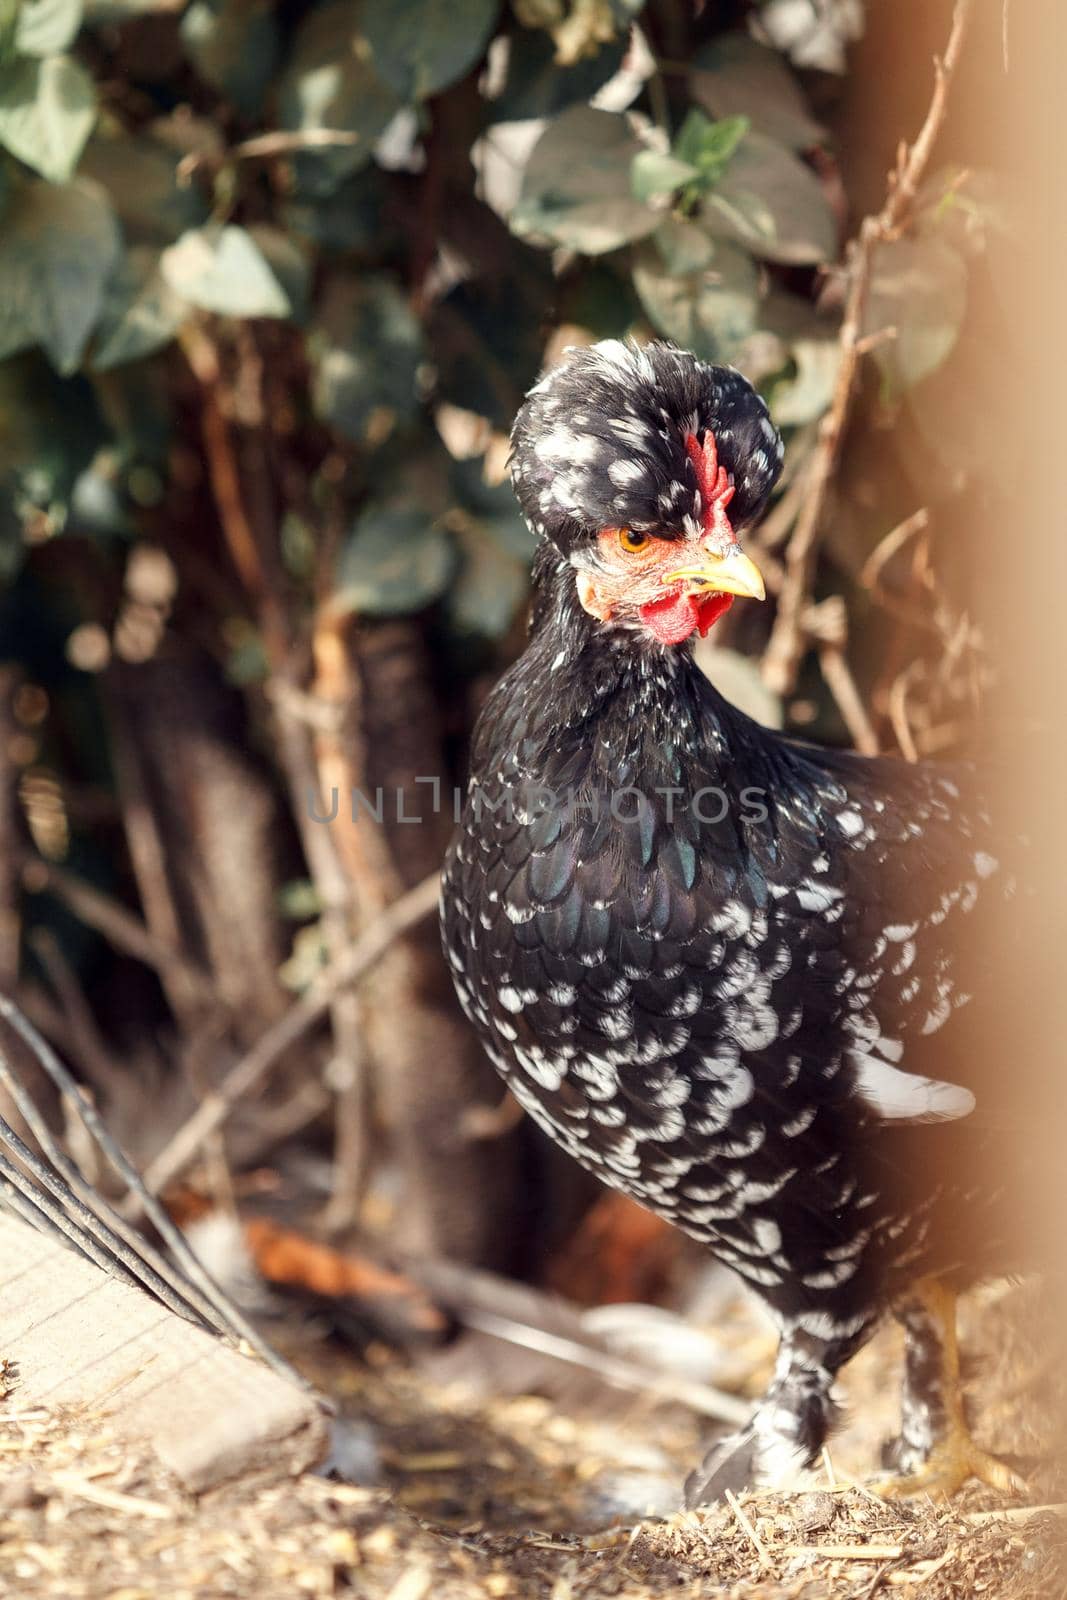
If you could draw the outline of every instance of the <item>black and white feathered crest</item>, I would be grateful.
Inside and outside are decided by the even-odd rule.
[[[703,508],[695,471],[685,446],[686,435],[713,432],[720,460],[736,486],[729,517],[738,529],[753,520],[762,508],[781,470],[782,442],[764,403],[750,383],[732,368],[705,364],[689,353],[662,342],[644,346],[607,340],[587,348],[575,348],[530,391],[513,427],[511,472],[517,497],[533,531],[548,538],[565,553],[606,527],[624,526],[668,538],[700,534]]]

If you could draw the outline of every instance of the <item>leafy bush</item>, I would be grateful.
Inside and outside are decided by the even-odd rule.
[[[457,0],[330,0],[315,6],[200,0],[182,9],[165,0],[6,0],[0,31],[0,279],[0,351],[3,379],[3,570],[13,574],[24,538],[90,530],[95,539],[152,527],[136,488],[150,469],[165,500],[168,447],[190,420],[179,415],[173,342],[206,317],[225,345],[239,320],[284,322],[288,360],[298,365],[291,430],[320,458],[337,448],[359,471],[345,489],[362,578],[350,603],[379,612],[414,609],[452,589],[454,619],[498,631],[511,619],[503,603],[475,613],[464,585],[480,585],[471,550],[490,551],[513,604],[524,545],[506,498],[487,516],[439,447],[433,413],[444,402],[502,431],[538,367],[553,323],[590,335],[660,332],[712,359],[736,363],[765,389],[781,424],[792,429],[816,419],[827,406],[836,367],[835,317],[818,309],[820,270],[836,260],[844,218],[835,209],[829,143],[776,36],[806,59],[842,66],[841,46],[858,26],[854,4],[814,39],[772,4],[762,29],[683,21],[632,0]],[[966,269],[953,242],[938,235],[885,250],[876,315],[898,313],[893,296],[907,295],[918,325],[895,344],[886,375],[903,384],[924,376],[949,350],[965,306]],[[418,456],[429,469],[422,508],[398,484],[397,460]],[[98,507],[91,531],[78,515],[78,496]],[[663,59],[661,41],[670,37],[685,59]],[[151,391],[152,425],[139,412],[143,392]],[[354,564],[342,546],[338,572]]]
[[[469,683],[514,647],[532,544],[506,483],[507,429],[543,362],[577,339],[657,334],[743,370],[761,387],[789,441],[794,481],[810,454],[838,374],[842,243],[851,228],[829,122],[847,46],[862,29],[860,0],[771,0],[691,8],[666,0],[121,0],[0,0],[0,658],[18,665],[0,684],[0,982],[19,969],[3,930],[23,891],[5,862],[20,861],[24,823],[40,856],[74,867],[141,912],[153,935],[207,969],[237,1038],[276,1011],[286,906],[324,919],[298,938],[284,978],[300,985],[352,931],[336,914],[342,881],[366,915],[439,860],[442,837],[393,840],[385,860],[332,839],[332,866],[300,816],[312,728],[320,782],[364,775],[358,738],[335,751],[329,722],[301,694],[362,706],[389,782],[444,768],[470,727]],[[969,263],[992,216],[978,185],[947,175],[920,194],[906,236],[880,242],[874,257],[865,331],[896,330],[876,347],[884,396],[906,403],[935,456],[972,446],[946,438],[928,380],[952,349],[966,315]],[[441,1066],[455,1042],[433,1053],[441,1114],[421,1110],[422,1154],[468,1089]],[[33,904],[78,964],[106,961],[64,914]],[[169,1011],[192,1037],[201,1018],[165,962],[158,967]],[[852,540],[852,570],[911,504],[906,496]],[[379,1012],[405,1018],[426,1003],[421,980],[407,973]],[[401,680],[358,655],[375,626],[405,665]],[[225,693],[239,686],[252,730],[233,732]],[[490,1214],[463,1155],[471,1215]],[[426,1032],[409,1042],[412,1075],[427,1061]],[[138,988],[144,1036],[160,1003]],[[351,1026],[334,1016],[336,1050],[350,1054]],[[3,700],[19,682],[8,743]]]

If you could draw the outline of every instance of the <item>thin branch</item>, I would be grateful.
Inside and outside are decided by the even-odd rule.
[[[1061,1518],[1067,1515],[1067,1503],[1062,1502],[997,1509],[986,1511],[962,1512],[962,1520],[975,1525],[994,1524],[1000,1522],[1024,1522],[1038,1516],[1053,1516]]]
[[[315,149],[349,148],[362,142],[365,136],[353,130],[320,128],[292,131],[275,131],[250,138],[235,146],[228,154],[234,159],[254,159]]]
[[[843,648],[840,644],[821,643],[818,648],[820,666],[823,678],[829,688],[856,749],[865,756],[879,754],[879,743],[877,735],[858,690]]]
[[[319,1221],[327,1231],[339,1231],[355,1222],[370,1173],[372,1152],[370,1135],[372,1059],[366,1042],[360,996],[350,993],[339,996],[333,1009],[334,1059],[332,1065],[336,1100],[331,1198]],[[314,737],[314,760],[320,788],[348,793],[366,788],[366,748],[362,731],[364,684],[345,630],[321,607],[313,628],[312,647],[315,670],[312,691],[318,702],[344,711],[331,729],[319,728]],[[306,822],[317,838],[311,844],[330,857],[322,866],[322,884],[337,883],[335,904],[325,907],[322,922],[330,956],[338,959],[351,937],[351,910],[339,897],[357,892],[364,915],[374,915],[374,898],[400,889],[380,831],[347,826],[324,830]],[[328,520],[332,526],[337,522],[341,506],[334,502]]]
[[[605,1383],[666,1401],[680,1403],[699,1413],[734,1425],[744,1421],[751,1415],[751,1404],[710,1386],[666,1373],[650,1372],[635,1361],[581,1343],[574,1339],[478,1307],[457,1313],[465,1326],[502,1341],[593,1372]]]
[[[773,1564],[752,1523],[732,1490],[728,1488],[725,1491],[725,1496],[736,1520],[755,1550],[761,1567],[765,1570],[773,1570]]]
[[[42,964],[66,1016],[74,1051],[96,1089],[114,1095],[126,1081],[126,1075],[110,1054],[79,980],[55,936],[47,928],[37,928],[30,934],[30,943]]]
[[[25,868],[26,886],[32,892],[49,891],[65,904],[84,924],[100,933],[118,950],[135,958],[165,976],[179,979],[190,993],[203,1002],[222,1003],[208,975],[167,942],[150,932],[140,920],[117,901],[72,873],[40,858],[27,860]]]
[[[929,526],[929,511],[925,508],[920,508],[890,531],[879,543],[867,559],[860,572],[858,582],[864,587],[872,590],[876,597],[881,595],[880,580],[881,572],[885,566],[911,538]]]
[[[791,482],[782,494],[773,508],[760,523],[753,536],[762,556],[765,552],[775,549],[787,539],[807,494],[811,455],[809,454],[795,473]],[[796,440],[791,447],[796,448]]]
[[[914,662],[899,673],[891,687],[888,699],[888,713],[900,749],[906,760],[915,763],[919,758],[909,718],[907,700],[911,684],[921,666],[920,662]]]
[[[210,481],[224,538],[241,581],[257,608],[268,658],[276,671],[282,671],[287,663],[290,642],[288,625],[282,605],[268,583],[261,545],[247,510],[227,409],[222,399],[223,377],[217,346],[203,327],[192,321],[181,330],[180,340],[185,357],[201,389],[201,428]]]
[[[171,1010],[184,1022],[196,1016],[201,1007],[196,991],[186,980],[186,965],[178,955],[183,943],[182,924],[168,868],[167,849],[160,828],[159,818],[147,794],[143,756],[130,727],[130,711],[123,688],[124,678],[116,676],[117,689],[111,721],[111,745],[117,776],[124,829],[130,858],[148,928],[159,945],[170,950],[176,958],[173,965],[158,968]]]
[[[822,674],[857,750],[866,755],[878,754],[878,739],[848,664],[846,649],[848,640],[848,612],[841,596],[835,595],[805,608],[803,624],[806,635],[817,644]]]
[[[344,955],[328,967],[304,997],[291,1008],[224,1077],[217,1089],[209,1094],[191,1117],[178,1129],[147,1170],[143,1180],[150,1191],[156,1194],[195,1160],[205,1137],[225,1121],[238,1101],[258,1085],[300,1038],[328,1012],[336,996],[363,978],[398,938],[422,921],[436,907],[440,883],[435,872],[384,910]]]
[[[183,337],[183,349],[202,391],[202,430],[218,516],[234,562],[256,611],[272,673],[272,697],[279,759],[308,866],[323,908],[322,923],[330,957],[340,961],[352,934],[352,889],[335,839],[306,816],[306,796],[315,789],[316,771],[304,718],[294,714],[294,642],[277,555],[278,541],[269,494],[264,493],[269,467],[264,435],[268,414],[263,391],[263,361],[248,329],[237,335],[237,376],[231,384],[224,375],[217,345],[203,327],[190,324]],[[358,1000],[352,993],[337,993],[330,1004],[335,1055],[342,1075],[336,1101],[337,1173],[344,1173],[344,1195],[336,1188],[328,1221],[350,1221],[366,1166],[366,1072]],[[243,441],[243,463],[238,457],[237,440]]]
[[[914,200],[926,171],[947,112],[949,88],[960,61],[972,0],[956,0],[947,46],[943,59],[934,58],[935,82],[931,102],[921,130],[910,150],[906,150],[891,183],[891,191],[879,220],[884,234],[889,237],[900,228]]]
[[[881,213],[865,218],[849,253],[847,294],[839,341],[841,354],[831,405],[821,424],[805,496],[787,552],[786,571],[775,623],[762,663],[763,678],[777,694],[791,693],[808,642],[802,620],[809,597],[829,490],[836,471],[857,381],[863,340],[861,332],[875,246],[899,235],[924,175],[946,113],[950,86],[959,62],[972,0],[956,0],[945,58],[935,60],[934,90],[924,123],[912,146],[902,148]]]
[[[187,186],[202,168],[208,167],[216,171],[234,161],[265,159],[312,150],[350,148],[362,142],[365,136],[353,130],[313,128],[305,130],[277,131],[255,136],[220,152],[192,152],[183,157],[176,168],[176,179],[180,186]]]

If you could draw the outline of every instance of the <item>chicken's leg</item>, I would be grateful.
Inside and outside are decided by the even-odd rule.
[[[785,1327],[779,1348],[774,1376],[768,1390],[745,1428],[713,1443],[700,1466],[686,1479],[685,1504],[691,1508],[716,1502],[729,1490],[737,1492],[758,1487],[793,1488],[799,1474],[813,1463],[837,1415],[831,1392],[835,1374],[861,1339],[830,1341],[814,1338],[797,1329]]]
[[[952,1494],[971,1476],[1001,1491],[1025,1491],[1025,1484],[1008,1466],[978,1446],[972,1438],[964,1414],[959,1379],[959,1356],[956,1332],[956,1294],[937,1278],[922,1279],[895,1311],[905,1330],[905,1363],[901,1436],[891,1454],[899,1475],[875,1484],[879,1494],[894,1497],[924,1493]]]

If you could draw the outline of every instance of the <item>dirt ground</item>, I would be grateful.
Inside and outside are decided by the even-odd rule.
[[[374,1351],[358,1362],[325,1341],[305,1340],[308,1373],[334,1394],[347,1427],[347,1454],[365,1486],[309,1475],[279,1484],[237,1483],[196,1501],[178,1489],[145,1453],[132,1452],[108,1432],[108,1419],[23,1409],[16,1373],[8,1371],[0,1413],[0,1594],[55,1600],[208,1600],[229,1595],[271,1600],[353,1595],[372,1600],[636,1600],[640,1596],[749,1597],[753,1600],[868,1600],[895,1592],[927,1600],[984,1595],[996,1600],[1067,1595],[1067,1533],[1050,1424],[1060,1393],[1060,1371],[1035,1333],[1047,1311],[1037,1285],[998,1286],[967,1305],[963,1331],[976,1433],[1027,1475],[1036,1509],[972,1485],[949,1503],[886,1503],[860,1481],[877,1472],[879,1443],[892,1433],[897,1392],[897,1337],[889,1328],[855,1361],[842,1386],[850,1419],[810,1483],[791,1495],[761,1494],[701,1515],[676,1511],[678,1484],[698,1453],[702,1423],[683,1408],[595,1389],[586,1402],[531,1393],[479,1395],[477,1384]]]

